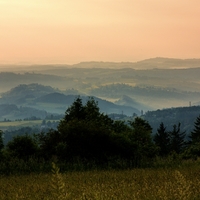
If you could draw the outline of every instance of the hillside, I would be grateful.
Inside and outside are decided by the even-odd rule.
[[[41,110],[29,107],[25,107],[21,106],[20,107],[14,104],[0,104],[0,121],[14,120],[33,119],[31,120],[39,119],[43,119],[47,116],[47,112],[45,110]]]
[[[25,85],[27,84],[22,84],[2,94],[0,100],[0,105],[2,108],[0,111],[0,119],[2,120],[5,118],[12,119],[16,119],[34,116],[38,117],[43,119],[47,113],[60,114],[64,114],[66,110],[74,101],[78,95],[73,94],[65,95],[66,91],[62,91],[53,88],[49,86],[45,86],[38,84],[33,84]],[[118,105],[108,101],[94,96],[94,100],[97,101],[101,111],[108,114],[115,113],[120,114],[122,113],[126,115],[132,116],[134,113],[138,114],[141,112],[137,109],[129,105]],[[85,104],[89,97],[84,95],[80,96]]]
[[[75,64],[70,65],[68,64],[62,64],[34,65],[0,65],[1,71],[9,71],[7,72],[13,71],[13,70],[17,72],[38,71],[46,71],[45,73],[49,72],[55,74],[56,69],[60,70],[68,68],[94,68],[109,69],[107,68],[114,69],[129,68],[146,70],[158,68],[156,69],[172,69],[195,68],[200,67],[200,59],[196,58],[192,59],[180,59],[174,58],[158,57],[154,57],[156,58],[151,58],[134,62],[100,62],[94,61],[86,62],[82,62]]]
[[[35,83],[31,83],[33,84],[21,84],[4,93],[1,94],[2,99],[1,97],[0,101],[2,102],[9,103],[16,103],[16,102],[20,104],[26,101],[26,99],[33,99],[40,96],[53,92],[57,91],[56,90],[49,86],[45,86]]]
[[[193,129],[194,127],[194,123],[196,120],[196,119],[200,114],[200,106],[193,106],[189,107],[181,107],[164,109],[160,110],[150,111],[146,112],[144,116],[143,117],[149,122],[153,129],[154,134],[162,121],[167,128],[167,130],[172,130],[174,124],[178,125],[179,121],[181,124],[181,129],[187,133],[189,134]]]
[[[27,85],[35,83],[46,87],[51,85],[51,88],[47,88],[44,90],[42,95],[58,92],[67,95],[96,96],[96,97],[110,101],[116,104],[131,106],[137,109],[146,111],[174,107],[180,107],[188,106],[190,101],[192,105],[199,105],[200,99],[200,84],[199,80],[200,68],[200,59],[186,59],[186,60],[166,58],[154,58],[132,63],[89,62],[80,63],[75,65],[45,65],[27,66],[24,71],[8,72],[0,72],[0,82],[1,86],[0,91],[5,100],[6,95],[8,100],[0,103],[9,103],[26,104],[26,106],[35,105],[33,99],[40,97],[34,89],[29,94],[21,95],[22,99],[14,95],[14,98],[18,98],[18,102],[10,96],[4,93],[19,85]],[[121,101],[124,95],[130,97],[133,101],[133,106],[123,100]],[[18,87],[16,88],[16,93],[23,93],[23,88],[20,92]]]
[[[171,107],[188,106],[190,101],[191,103],[197,102],[200,98],[200,92],[188,92],[180,90],[173,88],[166,88],[150,86],[133,86],[126,84],[111,84],[109,85],[101,86],[91,90],[89,94],[94,95],[102,98],[106,98],[117,99],[115,103],[126,105],[128,104],[123,101],[125,100],[120,100],[124,95],[127,96],[133,100],[129,102],[129,106],[131,104],[137,107],[138,108],[146,110],[150,110],[161,109],[165,107]],[[126,100],[127,102],[127,97]]]

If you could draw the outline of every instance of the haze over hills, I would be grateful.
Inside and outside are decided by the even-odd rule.
[[[30,119],[33,115],[38,118],[44,118],[48,114],[64,114],[66,110],[74,101],[77,97],[77,95],[66,95],[57,89],[51,88],[53,87],[36,84],[24,85],[20,85],[10,90],[5,93],[2,93],[2,97],[0,99],[0,104],[2,108],[0,111],[0,120],[3,120],[4,118],[8,118],[12,120],[15,119],[24,118],[28,116]],[[115,113],[120,114],[122,113],[126,115],[133,115],[133,113],[138,114],[141,112],[132,106],[122,105],[118,105],[108,101],[95,97],[93,97],[96,102],[97,100],[99,108],[103,112],[108,114]],[[80,96],[84,104],[90,98],[87,96]],[[25,111],[24,116],[22,111]]]
[[[63,113],[70,104],[75,96],[80,95],[84,99],[89,96],[94,96],[98,101],[102,111],[108,113],[119,113],[124,112],[124,114],[132,115],[134,113],[138,113],[142,110],[145,112],[158,109],[177,107],[186,107],[190,105],[199,105],[200,99],[200,83],[199,79],[200,69],[200,59],[187,59],[153,58],[133,63],[125,62],[120,63],[102,62],[86,62],[73,65],[49,65],[19,66],[11,65],[12,69],[0,73],[0,104],[8,103],[21,106],[31,107],[35,109],[44,110],[48,112],[59,113]]]
[[[74,94],[77,95],[95,96],[102,99],[113,102],[117,102],[125,95],[132,99],[136,102],[140,102],[143,106],[138,108],[146,111],[150,109],[160,109],[169,107],[186,106],[191,102],[191,105],[196,105],[200,100],[199,96],[200,88],[199,73],[200,75],[200,59],[189,59],[183,60],[179,59],[159,58],[153,58],[134,63],[115,63],[91,62],[68,66],[62,65],[49,65],[33,66],[25,69],[27,70],[31,68],[31,72],[17,71],[19,72],[0,72],[0,93],[5,92],[21,84],[28,84],[37,83],[54,88],[66,95]],[[137,66],[141,69],[134,69],[134,66]],[[123,105],[128,105],[125,101]]]
[[[123,62],[119,63],[107,62],[86,62],[73,65],[73,67],[84,68],[93,68],[91,67],[100,68],[113,68],[117,69],[122,68],[131,68],[140,70],[143,69],[156,69],[154,68],[161,69],[174,69],[189,68],[193,68],[200,67],[200,59],[182,59],[168,58],[158,57],[156,58],[152,58],[135,62]]]
[[[74,101],[77,97],[77,95],[67,95],[63,93],[59,90],[53,88],[49,86],[45,86],[37,84],[33,84],[27,85],[23,84],[16,87],[5,93],[2,93],[2,97],[0,99],[0,121],[11,120],[36,119],[44,119],[48,116],[63,116],[66,110]],[[200,106],[189,106],[173,108],[163,109],[162,110],[158,109],[154,110],[147,105],[137,101],[126,95],[122,95],[121,98],[114,103],[93,96],[94,100],[98,102],[98,105],[100,109],[100,112],[104,112],[112,117],[126,115],[130,117],[142,114],[141,110],[146,109],[150,111],[144,112],[143,117],[149,122],[153,129],[153,132],[157,132],[156,131],[162,121],[167,126],[168,130],[172,129],[173,125],[176,124],[181,123],[181,129],[188,133],[192,130],[194,121],[199,114],[200,110]],[[89,98],[88,96],[80,96],[84,105]],[[133,93],[141,92],[140,89],[142,89],[137,87],[138,91],[129,86],[128,89],[133,90]],[[120,87],[128,87],[125,85],[117,85],[116,89],[117,88],[122,91],[125,91]],[[112,88],[113,94],[121,96],[119,92],[115,92]],[[171,98],[176,95],[174,90]],[[170,95],[167,92],[165,98]],[[153,89],[150,93],[153,95]],[[149,92],[145,91],[143,95]],[[183,98],[183,93],[181,97],[179,98]],[[188,94],[191,95],[192,93]],[[159,95],[159,89],[158,92]]]
[[[173,58],[155,57],[157,58],[152,58],[143,60],[136,62],[107,62],[99,61],[82,62],[75,64],[70,65],[68,64],[45,64],[42,65],[38,64],[31,65],[25,64],[10,64],[8,65],[4,64],[0,64],[0,71],[39,71],[50,70],[54,71],[55,69],[76,68],[108,68],[115,69],[126,68],[139,69],[137,70],[144,69],[176,69],[191,68],[195,68],[200,67],[200,59],[195,58],[191,59],[181,59]]]

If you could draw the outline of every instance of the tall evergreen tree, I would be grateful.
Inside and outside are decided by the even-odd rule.
[[[169,132],[170,136],[170,150],[176,152],[176,153],[180,153],[182,151],[185,144],[185,140],[184,142],[185,136],[185,132],[181,132],[180,127],[181,124],[179,122],[178,126],[176,125],[173,126],[173,130]]]
[[[130,135],[129,137],[132,143],[134,152],[135,152],[135,156],[140,159],[142,157],[152,157],[157,153],[156,150],[154,142],[153,144],[152,135],[152,128],[148,122],[141,118],[137,117],[133,120],[135,121],[130,121],[129,124],[132,130],[131,129]]]
[[[80,120],[84,118],[85,117],[84,112],[84,107],[82,101],[83,100],[79,97],[77,97],[71,106],[66,110],[65,115],[64,121],[67,122],[71,120],[77,119]]]
[[[4,148],[3,139],[3,132],[4,131],[0,130],[0,152],[1,154],[1,150]]]
[[[3,132],[4,131],[0,130],[0,163],[1,161],[3,153],[2,155],[2,149],[4,148],[3,139]]]
[[[191,141],[188,142],[189,145],[188,146],[185,152],[184,151],[184,155],[186,158],[190,158],[197,159],[195,158],[200,157],[200,115],[199,115],[194,123],[194,128],[192,132],[191,133],[190,137]]]
[[[93,98],[89,98],[85,105],[82,104],[82,100],[78,97],[70,107],[66,111],[64,119],[59,122],[58,129],[58,134],[60,135],[61,141],[58,143],[62,143],[63,159],[70,159],[74,157],[89,159],[97,159],[101,160],[106,159],[106,157],[111,155],[115,153],[112,147],[112,139],[114,132],[114,121],[104,114],[100,112],[97,102]],[[61,145],[57,144],[60,150]]]
[[[129,122],[131,129],[132,127],[132,134],[131,136],[133,141],[140,141],[138,142],[142,145],[147,144],[150,142],[152,142],[151,134],[152,132],[152,128],[147,121],[141,118],[137,117],[133,120],[135,121],[131,121]]]
[[[200,115],[199,115],[194,123],[194,128],[192,132],[191,133],[191,137],[192,143],[195,143],[200,142]]]
[[[170,150],[170,141],[169,134],[166,130],[166,126],[165,128],[163,121],[160,125],[160,126],[157,130],[157,132],[154,137],[154,141],[157,147],[158,145],[159,149],[159,155],[161,156],[165,156],[169,154]]]

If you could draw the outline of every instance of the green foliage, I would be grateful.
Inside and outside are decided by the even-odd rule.
[[[167,156],[169,154],[170,150],[170,138],[168,132],[166,130],[166,126],[165,128],[163,121],[160,125],[160,126],[157,130],[157,132],[154,137],[154,139],[155,145],[159,147],[159,155],[162,156]]]
[[[29,135],[33,135],[34,133],[38,133],[40,132],[39,128],[35,127],[31,128],[31,127],[27,125],[24,127],[18,127],[20,128],[15,127],[12,129],[11,127],[9,131],[9,129],[4,131],[4,143],[6,146],[8,142],[11,141],[12,141],[13,138],[17,136],[21,136],[26,134],[28,133]],[[39,124],[38,121],[37,123]],[[12,127],[12,124],[11,125]]]
[[[192,132],[191,133],[191,137],[192,143],[194,143],[198,142],[199,144],[200,140],[200,114],[196,119],[196,120],[194,124],[194,128]]]
[[[64,125],[70,121],[77,119],[80,120],[94,121],[95,122],[99,121],[99,125],[100,124],[104,123],[104,125],[109,124],[109,125],[113,123],[113,119],[112,121],[108,116],[101,113],[100,112],[98,105],[98,103],[92,97],[88,99],[88,100],[84,106],[80,97],[77,97],[71,106],[66,110],[64,119],[62,120],[61,121],[58,127],[59,130],[61,130]]]
[[[175,152],[177,153],[181,153],[183,150],[183,148],[185,144],[184,137],[185,139],[185,132],[181,132],[180,127],[181,124],[179,122],[178,126],[176,125],[173,126],[173,130],[169,132],[170,140],[170,150]]]
[[[79,120],[84,118],[85,113],[84,111],[84,107],[82,103],[82,100],[79,96],[73,103],[66,111],[65,113],[64,122],[67,122],[74,119],[75,118],[79,119]],[[62,124],[62,121],[61,122]]]
[[[58,144],[58,147],[63,147],[63,152],[61,156],[66,158],[79,157],[87,158],[88,159],[105,158],[109,151],[110,147],[111,140],[112,130],[113,121],[107,116],[103,114],[101,114],[97,105],[93,98],[90,98],[85,105],[82,104],[82,100],[78,97],[74,102],[71,107],[68,108],[65,116],[58,126],[58,130],[61,135],[61,140],[62,144]]]
[[[159,155],[162,156],[168,156],[169,154],[175,152],[173,153],[179,154],[183,152],[185,147],[186,147],[185,136],[185,132],[181,132],[180,127],[181,124],[179,123],[177,127],[177,125],[173,125],[173,129],[170,131],[166,131],[166,127],[165,127],[163,122],[162,122],[157,130],[157,133],[155,134],[154,139],[155,144],[159,149]]]
[[[194,159],[196,160],[199,156],[200,158],[200,142],[195,142],[194,144],[190,144],[185,150],[183,153],[183,158],[188,159]]]
[[[152,141],[151,135],[152,129],[148,123],[148,122],[140,118],[136,118],[127,125],[123,122],[119,121],[114,121],[104,114],[100,113],[97,102],[95,102],[93,98],[88,99],[88,100],[84,106],[79,96],[73,103],[67,110],[65,116],[60,122],[58,126],[58,131],[52,130],[45,134],[43,133],[37,135],[38,143],[40,147],[41,156],[46,159],[56,156],[59,160],[68,161],[72,161],[77,158],[82,160],[93,161],[97,163],[102,164],[115,157],[118,157],[124,159],[130,159],[135,163],[139,162],[144,158],[153,157],[156,148]],[[137,162],[134,161],[136,158]]]
[[[69,199],[68,196],[67,192],[65,190],[65,181],[64,183],[62,175],[59,171],[59,169],[53,161],[52,163],[52,177],[51,181],[52,191],[54,198],[56,198],[58,200],[65,200]]]
[[[129,137],[131,141],[133,150],[134,152],[134,158],[136,161],[137,162],[142,160],[143,159],[147,160],[146,159],[154,157],[157,153],[156,147],[153,142],[152,139],[152,129],[148,122],[142,118],[136,117],[134,121],[130,121],[129,124],[131,128],[131,130],[129,133]]]
[[[135,121],[129,121],[129,126],[130,124],[131,130],[130,139],[134,142],[135,142],[144,147],[146,145],[152,144],[152,140],[151,136],[152,132],[152,128],[151,127],[147,121],[141,118],[137,117],[133,120]]]
[[[194,127],[193,126],[194,122],[199,114],[200,112],[200,106],[193,106],[189,107],[176,107],[163,109],[159,110],[149,111],[146,113],[145,113],[144,117],[151,125],[155,133],[161,122],[163,122],[164,123],[166,127],[170,127],[174,125],[175,124],[181,123],[182,130],[185,130],[188,134],[192,131]]]
[[[3,150],[4,146],[3,139],[3,132],[4,131],[0,130],[0,164],[3,158]]]
[[[66,111],[64,118],[59,122],[57,131],[52,129],[45,133],[43,132],[34,135],[34,138],[27,135],[22,135],[14,137],[12,141],[8,142],[5,149],[3,150],[4,158],[9,160],[13,159],[23,160],[29,162],[30,158],[35,157],[37,161],[42,160],[48,163],[56,158],[59,163],[63,163],[63,169],[69,169],[73,168],[78,169],[114,168],[121,169],[135,167],[151,166],[158,155],[168,157],[170,155],[173,161],[180,157],[185,147],[185,132],[181,132],[180,127],[180,122],[178,125],[174,125],[172,131],[166,131],[166,127],[161,123],[154,138],[154,143],[152,136],[152,128],[148,122],[144,118],[137,117],[127,123],[123,121],[114,121],[106,115],[100,112],[97,101],[96,103],[93,98],[89,98],[87,102],[83,105],[81,97],[77,97],[74,102]],[[198,143],[194,143],[197,145],[187,149],[187,153],[185,153],[185,158],[189,155],[193,153],[200,157]],[[6,162],[8,166],[12,168],[8,162]],[[5,166],[1,167],[4,171]]]
[[[57,147],[61,141],[61,135],[58,131],[51,129],[46,133],[42,132],[38,134],[35,134],[35,138],[39,147],[39,153],[38,155],[46,160],[53,158],[51,157],[57,154]]]
[[[4,147],[3,138],[3,132],[4,131],[0,130],[0,153]]]
[[[200,157],[200,114],[196,119],[196,121],[194,123],[194,128],[192,132],[191,133],[190,137],[191,141],[188,142],[188,145],[183,154],[183,157],[187,159],[191,158],[194,159],[198,159],[196,158]]]
[[[32,137],[26,134],[27,135],[18,136],[14,137],[12,141],[8,142],[8,145],[7,143],[6,148],[8,152],[12,157],[16,157],[17,158],[26,160],[27,159],[37,154],[38,148],[36,143]]]

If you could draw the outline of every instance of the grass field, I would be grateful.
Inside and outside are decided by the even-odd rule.
[[[0,188],[1,200],[20,199],[33,199],[38,200],[47,199],[51,200],[56,199],[85,200],[152,200],[190,200],[200,199],[200,169],[196,166],[188,168],[172,169],[139,169],[119,171],[98,171],[76,172],[69,172],[62,174],[60,174],[57,167],[53,166],[52,174],[35,174],[16,176],[0,177]]]
[[[23,120],[21,121],[12,121],[4,122],[0,121],[0,130],[6,130],[8,128],[13,127],[17,128],[16,127],[22,128],[20,127],[31,127],[41,125],[43,120],[29,120],[25,121]],[[55,121],[61,121],[59,120],[45,120],[48,121],[52,122]]]
[[[0,129],[2,127],[17,126],[25,126],[23,127],[28,126],[38,125],[42,123],[42,120],[32,120],[30,121],[16,121],[4,122],[0,122]]]

